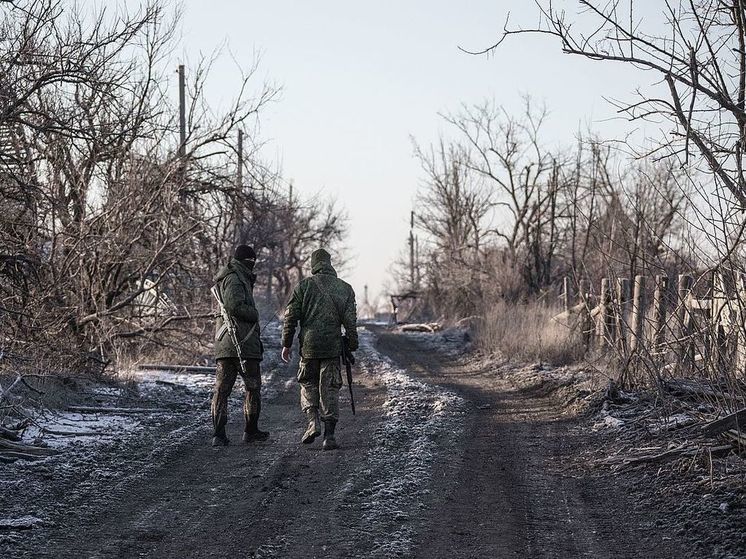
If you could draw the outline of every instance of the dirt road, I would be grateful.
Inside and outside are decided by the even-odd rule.
[[[273,433],[270,442],[241,445],[238,400],[234,400],[229,435],[236,444],[220,449],[210,448],[205,394],[191,395],[191,409],[83,460],[5,466],[1,476],[3,514],[35,514],[44,522],[28,532],[0,532],[0,554],[4,557],[100,558],[283,557],[420,557],[424,558],[581,557],[687,557],[687,553],[656,530],[655,512],[636,507],[629,490],[610,474],[582,475],[572,464],[581,448],[590,443],[578,420],[563,418],[549,394],[515,388],[508,370],[481,369],[417,336],[364,332],[356,392],[358,415],[352,418],[345,400],[339,430],[340,451],[322,452],[320,442],[308,447],[297,443],[303,427],[292,369],[278,367],[268,381],[263,425]]]

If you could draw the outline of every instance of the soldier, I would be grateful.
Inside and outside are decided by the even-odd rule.
[[[220,293],[226,313],[233,319],[236,330],[236,337],[244,364],[242,369],[236,345],[224,324],[222,317],[218,318],[215,344],[216,372],[216,381],[211,410],[214,429],[213,446],[226,446],[230,443],[224,430],[227,422],[228,399],[238,374],[242,376],[246,390],[243,409],[245,422],[243,442],[262,441],[268,439],[269,433],[259,429],[258,422],[261,409],[260,392],[261,387],[260,364],[263,354],[258,314],[253,297],[253,288],[256,278],[253,270],[256,259],[256,252],[248,245],[238,245],[235,250],[234,257],[215,277],[216,286]]]
[[[301,357],[298,378],[301,388],[301,407],[309,422],[308,427],[301,439],[301,443],[310,444],[321,434],[320,419],[325,423],[323,450],[331,450],[338,447],[334,434],[339,415],[339,391],[342,385],[340,358],[342,351],[342,325],[349,342],[349,348],[352,352],[358,348],[355,295],[351,286],[339,278],[332,266],[330,254],[322,248],[313,252],[311,258],[312,276],[302,279],[295,288],[285,311],[282,346],[282,359],[287,363],[290,359],[290,354],[297,323],[300,322],[299,340]]]

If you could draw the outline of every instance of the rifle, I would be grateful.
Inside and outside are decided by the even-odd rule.
[[[352,412],[355,416],[355,406],[352,385],[352,373],[351,368],[355,361],[354,355],[349,348],[349,342],[346,335],[341,336],[342,348],[342,361],[346,368],[347,380],[350,395]],[[336,311],[341,324],[344,324],[343,315],[336,302],[323,286],[317,276],[312,276],[313,282],[324,297],[332,304]]]
[[[342,336],[342,361],[345,366],[346,370],[347,383],[349,389],[351,406],[353,415],[355,415],[355,405],[352,386],[352,373],[351,368],[355,363],[355,358],[352,352],[349,348],[349,342],[347,336]]]
[[[223,321],[223,328],[227,329],[236,350],[242,373],[245,379],[247,374],[246,371],[244,361],[242,357],[240,344],[238,340],[236,328],[234,321],[225,308],[222,297],[216,284],[211,289],[211,291],[218,303]],[[222,336],[218,335],[218,339]]]

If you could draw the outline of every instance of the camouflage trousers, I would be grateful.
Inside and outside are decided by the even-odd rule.
[[[319,409],[322,421],[339,420],[339,391],[342,385],[342,379],[339,357],[330,359],[309,359],[301,358],[299,369],[298,378],[301,388],[300,401],[303,412],[309,409]]]
[[[217,360],[216,373],[216,381],[211,408],[215,436],[224,435],[228,417],[228,400],[238,375],[242,376],[246,390],[243,407],[246,432],[255,432],[258,427],[258,421],[261,408],[260,392],[261,388],[260,359],[244,359],[246,374],[242,373],[238,358],[222,358]]]

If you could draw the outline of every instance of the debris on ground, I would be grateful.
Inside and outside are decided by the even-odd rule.
[[[432,333],[440,331],[444,327],[439,323],[434,322],[432,323],[419,323],[405,324],[400,326],[398,331],[405,332],[427,332]]]

